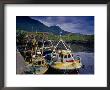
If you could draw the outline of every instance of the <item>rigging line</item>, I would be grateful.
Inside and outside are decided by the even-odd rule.
[[[71,47],[65,42],[64,41],[65,45],[67,45],[68,46],[71,51],[72,51]]]
[[[66,49],[67,50],[68,50],[66,46],[62,40],[62,42],[63,44]]]
[[[74,61],[74,56],[73,58],[72,53],[70,53],[71,56]],[[75,61],[75,63],[76,63],[76,62]]]
[[[61,41],[62,40],[60,40],[55,47],[55,50],[56,48]]]

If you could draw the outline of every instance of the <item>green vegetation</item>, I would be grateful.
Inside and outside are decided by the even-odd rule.
[[[16,32],[16,36],[19,41],[22,41],[25,37],[27,33],[26,31],[22,30],[17,30]]]
[[[62,35],[61,38],[67,42],[74,42],[72,41],[81,42],[94,42],[94,35],[89,35],[75,34],[69,34],[67,35]],[[48,39],[56,41],[59,41],[60,37],[59,35],[51,34],[53,33],[49,33],[43,32],[45,33],[41,32],[36,32],[38,33],[34,32],[28,32],[21,30],[17,30],[17,34],[20,34],[17,36],[21,36],[18,38],[23,39],[23,37],[25,37],[27,33],[30,34],[34,34],[35,35],[40,39],[45,39],[43,40]]]
[[[94,42],[94,35],[88,35],[74,34],[67,34],[69,35],[65,35],[61,36],[63,40],[67,41],[68,42],[78,41],[79,42]],[[53,40],[58,41],[60,37],[59,36],[59,35],[50,34],[48,37],[48,38]]]

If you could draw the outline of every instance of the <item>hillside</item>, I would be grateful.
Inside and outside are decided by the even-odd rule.
[[[40,22],[40,21],[29,18],[31,17],[25,16],[16,16],[16,30],[24,30],[30,32],[37,32],[35,31],[40,32],[45,32],[52,33],[56,35],[58,35],[60,34],[61,31],[63,36],[64,35],[69,34],[69,32],[63,30],[58,26],[53,26],[49,27]]]

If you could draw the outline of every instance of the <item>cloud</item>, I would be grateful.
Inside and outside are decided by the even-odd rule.
[[[54,25],[53,24],[53,23],[46,22],[42,20],[37,20],[43,23],[44,24],[49,27]]]
[[[48,26],[51,26],[56,25],[60,27],[62,29],[66,31],[68,31],[74,33],[90,34],[94,34],[94,16],[37,16],[33,17],[30,17],[37,20],[38,20],[44,24]]]
[[[68,31],[72,32],[73,32],[73,31],[76,26],[75,24],[71,23],[65,23],[57,25],[61,27],[61,29],[62,29],[66,31],[70,30]]]

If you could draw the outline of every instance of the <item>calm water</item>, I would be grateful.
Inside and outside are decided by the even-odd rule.
[[[77,52],[76,54],[75,52],[75,55],[79,55],[81,58],[82,63],[84,66],[84,68],[82,68],[79,70],[79,74],[94,74],[94,53],[81,52]]]
[[[79,71],[80,74],[94,74],[94,44],[91,44],[87,45],[89,44],[82,45],[76,44],[72,44],[71,46],[73,51],[76,51],[74,53],[75,55],[79,55],[81,57],[82,63],[84,66],[84,68],[81,68]]]

